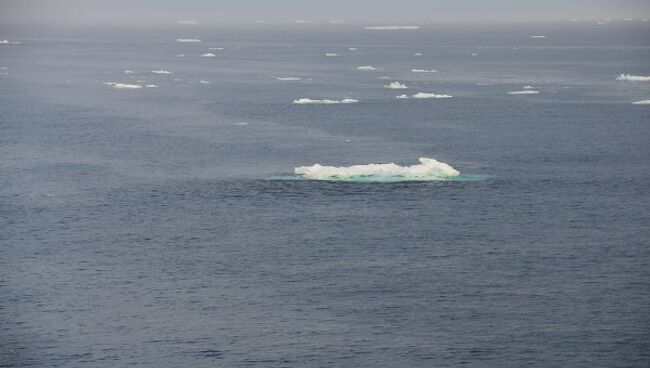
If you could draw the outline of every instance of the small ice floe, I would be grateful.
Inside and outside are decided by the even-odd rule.
[[[7,39],[0,39],[0,45],[17,45],[21,43],[18,41],[11,41]]]
[[[206,58],[211,58],[216,57],[216,55],[212,53],[205,53],[201,55],[201,57]]]
[[[302,99],[297,99],[292,102],[295,104],[347,104],[358,103],[359,101],[355,99],[348,98],[341,100],[337,100],[321,99],[323,100],[304,98],[300,98]]]
[[[428,69],[430,70],[422,69],[412,69],[411,72],[416,73],[437,73],[438,71],[434,69]]]
[[[423,56],[423,54],[418,52],[419,53],[414,53],[413,56]]]
[[[236,122],[238,123],[234,123],[233,125],[238,126],[245,126],[249,124],[250,123],[244,122]]]
[[[638,81],[636,82],[643,81],[650,81],[650,76],[644,76],[625,74],[620,74],[616,79],[616,80],[623,81]]]
[[[215,50],[220,51],[225,49],[222,47],[211,47],[207,49],[211,50]]]
[[[176,23],[180,25],[198,25],[201,23],[195,20],[177,20]]]
[[[204,80],[200,80],[199,83],[202,84],[208,85],[206,84],[211,84],[211,82]]]
[[[530,38],[535,39],[544,39],[548,36],[542,35],[531,35]]]
[[[471,54],[473,57],[477,57],[478,55],[479,54],[475,52]]]
[[[175,57],[179,58],[183,58],[186,56],[183,54],[178,54],[176,55],[175,56]]]
[[[638,101],[631,103],[634,105],[650,105],[650,100],[640,100],[642,101]]]
[[[345,24],[346,22],[345,20],[337,19],[333,19],[328,22],[331,24]]]
[[[325,56],[328,57],[339,57],[340,55],[336,53],[330,52],[325,53]]]
[[[158,74],[169,75],[173,74],[173,73],[167,70],[164,70],[160,69],[162,70],[155,70],[151,71],[151,73]]]
[[[445,94],[441,94],[427,93],[420,92],[412,95],[413,96],[409,96],[405,94],[397,96],[396,98],[399,99],[407,99],[411,98],[416,99],[437,99],[452,98],[453,96]]]
[[[154,84],[149,84],[145,85],[145,88],[159,88],[159,86]]]
[[[366,30],[416,30],[420,28],[419,26],[415,25],[399,25],[395,26],[367,26],[363,28]]]
[[[281,81],[299,81],[303,79],[299,77],[298,77],[276,77],[276,80]]]
[[[357,51],[357,48],[351,47],[347,49],[350,51]]]
[[[294,23],[299,24],[309,24],[312,22],[308,20],[295,20]]]
[[[182,43],[201,43],[202,41],[202,40],[194,38],[179,38],[175,41]]]
[[[536,87],[534,87],[530,85],[527,85],[522,88],[525,90],[531,90],[535,88]]]
[[[138,89],[142,88],[142,85],[129,84],[121,83],[110,82],[106,82],[105,85],[108,85],[113,87],[117,89]]]
[[[360,66],[356,68],[356,70],[363,71],[374,71],[378,69],[376,68],[371,65],[363,65],[365,66]]]
[[[389,89],[407,89],[408,87],[404,84],[398,81],[395,81],[385,85],[384,88]]]
[[[533,90],[521,90],[517,91],[513,91],[507,93],[510,95],[530,95],[539,94],[539,91]]]
[[[134,74],[135,72],[130,70],[126,70],[125,69],[124,74]]]

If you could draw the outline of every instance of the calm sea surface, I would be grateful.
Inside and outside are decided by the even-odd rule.
[[[620,73],[650,76],[650,25],[640,21],[603,25],[582,23],[527,26],[423,27],[418,30],[372,31],[359,26],[265,26],[235,27],[175,26],[165,29],[34,28],[2,25],[0,36],[21,44],[0,45],[0,262],[0,367],[17,367],[647,367],[650,363],[650,106],[631,103],[650,99],[650,82],[615,80]],[[293,167],[317,164],[342,166],[376,163],[415,164],[420,156],[447,162],[473,180],[377,183],[293,180]],[[353,104],[297,105],[293,99],[359,99]],[[445,99],[395,99],[420,92],[452,95]],[[383,88],[392,80],[407,84],[406,91]],[[140,89],[120,89],[106,83],[142,85]],[[201,43],[176,42],[176,38],[199,38]],[[412,69],[434,70],[438,73],[413,73]],[[507,94],[530,89],[539,94]],[[369,64],[377,71],[356,70]]]

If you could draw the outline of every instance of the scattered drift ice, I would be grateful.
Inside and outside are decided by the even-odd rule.
[[[420,164],[408,166],[401,166],[393,163],[381,164],[355,165],[347,167],[324,166],[317,164],[310,166],[301,166],[294,169],[295,174],[300,175],[306,179],[317,180],[340,181],[367,181],[374,182],[409,181],[420,181],[443,180],[453,178],[459,176],[460,172],[448,164],[429,158],[419,158]]]

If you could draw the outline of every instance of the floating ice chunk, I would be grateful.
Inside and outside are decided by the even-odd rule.
[[[135,72],[130,70],[126,70],[125,69],[124,74],[134,74]]]
[[[219,50],[224,50],[224,48],[222,47],[211,47],[207,49],[212,50],[216,50],[221,51]]]
[[[301,24],[310,24],[311,22],[312,21],[304,20],[295,20],[294,23]]]
[[[620,81],[650,81],[650,76],[642,76],[626,74],[620,74],[616,79]]]
[[[650,105],[650,100],[640,100],[642,101],[638,101],[631,103],[634,105]]]
[[[202,54],[201,57],[207,58],[211,58],[216,57],[216,55],[212,53],[204,53],[206,54]]]
[[[340,56],[339,54],[330,52],[328,52],[324,55],[327,57],[336,57]]]
[[[409,97],[409,96],[405,94],[397,96],[396,98],[399,99],[407,99],[411,98],[416,99],[435,99],[452,98],[453,96],[445,94],[425,93],[421,92],[419,93],[413,94],[413,95]]]
[[[403,94],[396,97],[398,99],[406,99],[410,98],[407,94]]]
[[[413,25],[400,25],[396,26],[367,26],[363,28],[366,30],[416,30],[420,28],[419,26]]]
[[[281,81],[298,81],[302,80],[302,78],[296,77],[276,77],[276,80]]]
[[[539,91],[533,90],[522,90],[518,91],[513,91],[507,93],[510,95],[528,95],[539,94]]]
[[[412,69],[411,72],[416,73],[437,73],[438,71],[434,69],[427,70],[423,69]]]
[[[186,56],[183,54],[177,54],[176,57],[179,58],[183,58]]]
[[[528,85],[527,85],[523,87],[523,89],[528,90],[534,89],[535,87]]]
[[[331,24],[344,24],[347,22],[344,20],[337,19],[333,19],[328,22]]]
[[[109,85],[117,89],[138,89],[142,88],[142,85],[127,84],[121,83],[110,82],[106,82],[105,85]]]
[[[181,38],[177,39],[177,42],[184,43],[198,43],[202,42],[202,40],[193,38]]]
[[[530,38],[535,39],[544,39],[547,37],[544,35],[533,35],[531,36],[530,37]]]
[[[159,88],[159,86],[154,84],[149,84],[144,86],[146,87],[144,88]]]
[[[154,70],[150,72],[156,74],[161,74],[168,75],[173,74],[173,73],[167,70],[162,70],[163,69],[159,70]]]
[[[418,52],[419,53],[414,53],[413,56],[423,56],[423,54]]]
[[[347,49],[350,51],[357,51],[357,48],[351,47]]]
[[[300,175],[307,179],[316,180],[343,181],[374,181],[378,182],[387,181],[417,181],[442,180],[459,176],[460,172],[448,164],[429,158],[419,158],[420,164],[408,166],[401,166],[394,163],[359,165],[345,167],[325,166],[318,164],[311,166],[301,166],[294,169],[295,174]]]
[[[199,83],[202,84],[211,84],[211,82],[204,80],[200,80]]]
[[[360,66],[356,68],[357,70],[362,71],[374,71],[378,69],[376,68],[371,65],[363,65],[365,66]]]
[[[319,100],[306,98],[300,98],[302,99],[297,99],[292,102],[295,104],[348,104],[360,102],[358,100],[354,99],[332,100],[326,99]]]
[[[0,45],[17,45],[21,43],[18,41],[11,41],[7,39],[0,39]]]
[[[198,21],[194,20],[179,20],[175,22],[180,25],[199,25],[200,23]]]
[[[399,82],[399,81],[395,81],[385,85],[384,88],[391,89],[405,89],[409,88],[404,84]]]

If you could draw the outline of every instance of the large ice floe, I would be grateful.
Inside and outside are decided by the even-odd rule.
[[[295,104],[348,104],[360,102],[358,100],[354,99],[348,98],[341,100],[318,99],[300,98],[302,99],[297,99],[292,102]]]
[[[650,76],[642,76],[626,74],[620,74],[616,79],[620,81],[650,81]]]
[[[452,179],[459,176],[460,172],[451,166],[443,162],[430,158],[419,158],[420,164],[408,166],[402,166],[392,163],[357,165],[345,167],[325,166],[318,164],[311,166],[301,166],[294,169],[295,174],[305,179],[315,180],[336,181],[384,182],[407,181],[423,181],[446,180]]]

